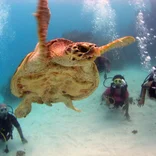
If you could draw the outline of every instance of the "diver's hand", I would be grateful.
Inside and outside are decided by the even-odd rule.
[[[144,103],[142,99],[138,99],[138,105],[137,103],[138,107],[140,107],[144,106]]]
[[[28,142],[24,137],[22,138],[21,139],[21,140],[23,144],[28,143]]]

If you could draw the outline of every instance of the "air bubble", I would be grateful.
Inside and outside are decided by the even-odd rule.
[[[149,57],[148,55],[145,59],[145,61],[150,61],[151,59],[150,55]]]

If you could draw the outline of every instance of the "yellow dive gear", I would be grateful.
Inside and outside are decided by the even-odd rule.
[[[116,85],[122,85],[123,83],[122,79],[118,78],[116,79],[114,79],[113,83]]]

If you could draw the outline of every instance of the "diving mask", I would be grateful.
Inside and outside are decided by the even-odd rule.
[[[121,86],[126,85],[126,83],[124,79],[117,78],[113,80],[113,83],[118,86],[120,85]]]
[[[7,105],[3,104],[0,104],[0,117],[5,117],[7,115],[8,111]]]

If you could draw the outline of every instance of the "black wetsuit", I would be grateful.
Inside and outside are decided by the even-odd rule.
[[[153,78],[153,76],[149,76],[151,77],[148,79],[148,82],[152,81],[152,83],[149,89],[148,88],[149,97],[154,98],[156,99],[156,83]]]
[[[11,114],[8,113],[6,118],[0,118],[0,140],[4,140],[4,135],[7,141],[8,140],[10,139],[8,138],[12,138],[12,134],[13,128],[14,125],[17,129],[20,125],[17,120],[16,117]]]

